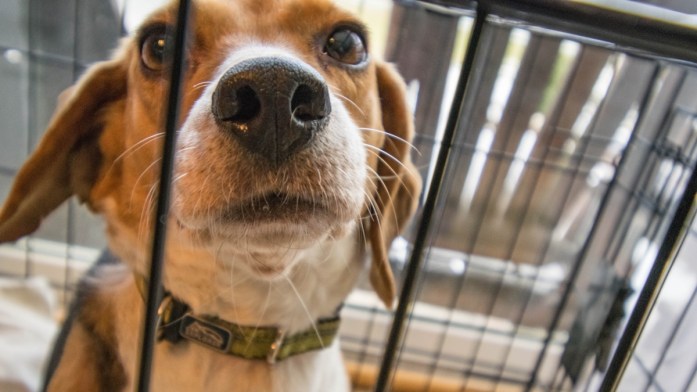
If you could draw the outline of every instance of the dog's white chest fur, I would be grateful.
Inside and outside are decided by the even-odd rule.
[[[227,262],[221,262],[210,256],[192,260],[194,256],[203,256],[181,249],[169,259],[165,271],[165,280],[172,289],[172,294],[190,304],[198,314],[215,314],[224,319],[236,320],[239,325],[277,326],[292,333],[312,328],[312,323],[319,318],[331,316],[338,308],[355,281],[363,266],[357,253],[363,250],[357,237],[349,236],[341,240],[318,245],[299,254],[294,268],[285,276],[262,282],[235,262],[234,256],[221,249],[217,255],[225,255]],[[151,388],[156,391],[180,390],[185,391],[264,391],[274,392],[349,391],[349,386],[337,338],[330,347],[293,356],[273,364],[260,360],[250,360],[220,353],[191,341],[184,340],[175,344],[165,341],[156,343]],[[137,380],[137,364],[140,356],[138,332],[141,326],[143,303],[131,275],[123,275],[125,283],[114,285],[112,296],[117,321],[116,332],[121,363],[127,364],[128,390],[132,390]],[[181,265],[196,265],[196,268],[185,268]]]
[[[237,392],[258,391],[281,392],[320,392],[327,391],[340,392],[349,390],[349,385],[343,365],[338,342],[334,343],[330,348],[319,351],[302,354],[290,359],[271,365],[261,361],[250,361],[230,356],[208,353],[206,348],[187,342],[180,347],[174,347],[164,344],[158,346],[155,356],[163,359],[154,370],[152,390],[163,391],[224,391]]]

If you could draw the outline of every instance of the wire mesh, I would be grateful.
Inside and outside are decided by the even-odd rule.
[[[484,49],[471,79],[478,82],[461,101],[460,127],[443,187],[433,226],[430,248],[419,247],[424,227],[419,225],[414,254],[427,253],[425,267],[440,262],[463,270],[450,286],[425,279],[417,290],[421,293],[438,292],[447,308],[434,341],[420,345],[429,347],[416,353],[404,347],[413,347],[423,335],[413,314],[396,366],[426,373],[422,390],[431,390],[443,378],[458,379],[462,389],[496,390],[500,388],[567,390],[587,380],[581,378],[586,359],[596,355],[599,371],[604,370],[623,311],[621,304],[630,289],[626,286],[645,243],[662,242],[695,159],[692,141],[694,129],[676,130],[675,117],[690,116],[672,95],[685,94],[681,87],[665,87],[666,78],[692,77],[691,71],[632,52],[597,43],[537,25],[520,27],[526,20],[489,17],[480,36]],[[459,331],[458,312],[476,307],[484,319],[467,344],[452,339]],[[559,80],[560,47],[577,45],[563,79]],[[518,59],[505,59],[516,36],[526,36]],[[490,278],[488,291],[482,293],[482,279],[471,266],[486,264]],[[485,103],[479,119],[474,104],[465,104],[474,98]],[[517,293],[511,289],[511,281],[529,279]],[[550,280],[554,282],[545,297],[536,295]],[[506,82],[507,73],[512,74],[504,93],[497,84]],[[500,64],[488,82],[483,74]],[[509,38],[496,49],[496,35]],[[451,148],[448,140],[439,149]],[[501,321],[509,327],[501,333]],[[580,98],[585,105],[574,108]],[[416,301],[428,301],[427,294]],[[590,80],[592,89],[583,89]],[[478,257],[487,261],[473,263]]]
[[[697,162],[697,74],[689,63],[695,60],[669,38],[662,47],[659,39],[617,35],[618,26],[602,32],[583,17],[549,21],[551,15],[564,10],[567,4],[541,11],[535,1],[486,2],[442,2],[459,9],[428,9],[456,14],[467,40],[455,49],[466,61],[449,66],[451,74],[463,76],[442,110],[451,113],[438,129],[419,129],[417,162],[430,187],[413,228],[392,248],[393,266],[402,273],[402,294],[390,339],[386,339],[392,315],[357,295],[344,308],[352,323],[341,332],[347,360],[359,365],[358,371],[372,374],[382,361],[376,390],[398,390],[401,375],[421,375],[410,387],[422,390],[594,390],[600,387],[617,338],[626,328],[622,320],[634,307],[635,293],[645,285],[641,269],[653,264],[667,233],[690,218],[675,215],[680,201],[692,200],[695,194],[683,194]],[[37,78],[61,79],[65,87],[93,60],[80,51],[87,43],[79,38],[88,1],[72,1],[72,46],[56,54],[38,36],[36,24],[45,23],[35,0],[17,5],[27,13],[26,42],[0,42],[6,64],[18,65],[25,103],[1,118],[16,118],[16,112],[25,113],[21,135],[3,131],[3,137],[23,146],[17,158],[3,153],[0,159],[0,189],[5,190],[23,156],[33,148],[50,113],[43,89],[49,88],[55,96],[61,87],[45,87]],[[677,352],[694,316],[697,282],[689,281],[662,344],[642,350],[642,340],[629,360],[628,375],[620,380],[619,390],[638,390],[630,380],[640,376],[643,390],[691,390],[697,367],[697,358]],[[43,267],[33,265],[33,247],[42,237],[64,243],[100,247],[100,239],[83,236],[94,223],[71,205],[38,238],[21,243],[23,276],[41,275]],[[680,253],[686,261],[697,237],[693,226]],[[69,295],[74,278],[66,262],[61,291]],[[123,14],[110,16],[110,29],[125,32]],[[672,358],[688,358],[680,377],[674,377]],[[65,260],[80,258],[80,248],[65,246]],[[660,30],[656,34],[670,36],[672,30]]]

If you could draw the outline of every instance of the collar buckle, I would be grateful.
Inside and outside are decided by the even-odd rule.
[[[166,340],[173,343],[176,343],[182,339],[182,337],[179,332],[183,319],[190,313],[187,305],[177,300],[168,293],[166,292],[161,301],[158,312],[157,337],[158,341]]]
[[[169,324],[171,320],[171,316],[172,308],[171,309],[172,301],[172,296],[165,294],[162,299],[157,311],[157,341],[164,339],[163,328]]]
[[[267,363],[272,365],[276,363],[278,355],[279,355],[286,333],[284,330],[278,328],[275,340],[273,342],[269,347],[269,351],[266,358]]]

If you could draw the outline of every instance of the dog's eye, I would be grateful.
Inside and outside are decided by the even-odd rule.
[[[165,30],[157,30],[147,35],[142,41],[141,48],[141,60],[144,66],[153,71],[160,71],[167,67],[173,51],[172,44],[172,40],[170,36]]]
[[[358,33],[349,29],[340,29],[330,35],[324,47],[324,53],[328,54],[331,57],[343,63],[351,65],[357,65],[363,62],[367,59],[367,52],[362,38]]]

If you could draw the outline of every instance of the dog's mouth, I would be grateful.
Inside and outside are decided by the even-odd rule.
[[[315,219],[329,214],[329,210],[324,202],[315,198],[298,196],[280,192],[273,192],[256,196],[230,206],[223,213],[220,219],[224,222],[230,222],[252,224],[282,222],[297,223],[301,223],[310,219]]]
[[[255,195],[242,198],[228,198],[212,196],[208,203],[198,202],[188,194],[176,193],[172,212],[180,228],[205,241],[219,241],[241,244],[243,251],[273,248],[273,245],[286,250],[303,249],[329,236],[336,238],[345,234],[352,228],[359,210],[353,200],[346,200],[328,191],[312,193],[309,188],[307,193],[281,191],[261,192]],[[268,272],[273,274],[277,271],[257,271],[263,273]]]
[[[255,273],[260,276],[266,278],[274,278],[282,275],[286,271],[287,265],[283,264],[278,266],[269,266],[261,264],[256,264],[251,267]]]

